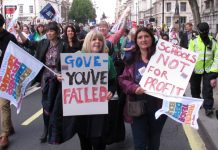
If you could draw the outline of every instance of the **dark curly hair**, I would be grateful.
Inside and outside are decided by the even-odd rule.
[[[132,52],[132,57],[130,59],[126,60],[124,60],[126,64],[131,64],[135,62],[136,60],[140,59],[141,55],[141,52],[139,47],[137,43],[137,38],[139,33],[142,32],[146,32],[151,36],[152,40],[152,44],[150,48],[148,50],[148,55],[147,57],[149,61],[151,57],[155,52],[156,50],[156,45],[155,38],[152,31],[150,29],[143,27],[141,27],[137,29],[135,36],[135,50],[136,51]]]
[[[64,35],[63,39],[66,41],[68,41],[67,33],[67,29],[70,28],[71,28],[74,33],[74,36],[72,40],[74,42],[72,43],[77,42],[78,42],[78,40],[75,27],[72,25],[67,25],[64,30]]]
[[[58,36],[60,33],[60,29],[58,23],[53,21],[54,22],[49,22],[46,27],[47,31],[50,30],[52,30],[56,32]]]

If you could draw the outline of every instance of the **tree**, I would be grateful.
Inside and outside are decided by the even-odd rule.
[[[195,26],[196,25],[201,22],[200,14],[199,10],[199,6],[198,5],[197,0],[188,0],[192,11],[194,22]]]
[[[89,19],[93,19],[92,20],[96,18],[96,12],[91,1],[89,0],[73,0],[72,6],[71,6],[69,14],[69,18],[71,18],[71,19],[76,21],[77,22],[82,23],[86,23]]]
[[[103,13],[101,19],[102,20],[106,19],[107,18],[104,12]]]

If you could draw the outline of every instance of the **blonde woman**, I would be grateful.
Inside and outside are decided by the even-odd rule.
[[[81,149],[82,150],[105,150],[107,141],[106,141],[109,131],[108,119],[108,115],[87,115],[85,116],[79,116],[78,119],[78,134],[80,139]],[[94,31],[91,31],[87,34],[83,44],[82,51],[82,52],[87,53],[108,53],[108,47],[107,49],[105,38],[104,38],[102,33],[98,31],[92,30]],[[113,96],[116,90],[116,72],[111,58],[109,56],[108,71],[108,88],[107,99],[110,100]]]

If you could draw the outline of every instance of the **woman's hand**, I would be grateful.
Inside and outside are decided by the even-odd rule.
[[[14,26],[14,28],[17,33],[21,33],[22,31],[20,26],[17,22]]]
[[[109,91],[108,90],[107,96],[107,100],[109,100],[113,97],[113,93]]]
[[[214,89],[217,85],[217,80],[216,79],[212,79],[211,81],[210,79],[210,84]]]
[[[60,82],[62,82],[63,79],[64,81],[64,79],[61,74],[58,74],[57,76],[57,80]]]
[[[145,91],[143,88],[139,87],[138,87],[135,92],[135,94],[140,95],[146,92]]]

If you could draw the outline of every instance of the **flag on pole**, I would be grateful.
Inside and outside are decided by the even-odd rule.
[[[110,32],[114,33],[119,30],[123,23],[124,19],[127,13],[128,14],[130,11],[130,7],[127,7],[124,11],[123,13],[117,22],[118,23],[115,23]]]
[[[54,9],[50,3],[49,3],[40,11],[40,15],[44,18],[48,20],[51,20],[55,17],[56,13],[55,9]]]
[[[11,41],[10,41],[7,47],[3,60],[0,71],[0,97],[4,98],[10,101],[17,109],[17,113],[19,113],[20,112],[22,100],[25,94],[26,89],[28,85],[36,76],[39,72],[43,66],[45,64],[43,64],[35,58],[21,48]]]
[[[47,20],[57,21],[55,22],[60,23],[62,23],[63,19],[62,21],[61,15],[57,8],[53,7],[49,2],[40,12],[41,17]]]
[[[203,103],[203,99],[200,99],[188,97],[167,96],[164,96],[163,101],[162,108],[158,110],[155,114],[156,119],[158,119],[160,115],[164,114],[168,116],[177,122],[188,125],[196,129],[198,129],[197,119],[198,119],[199,114],[199,110],[201,106]]]

